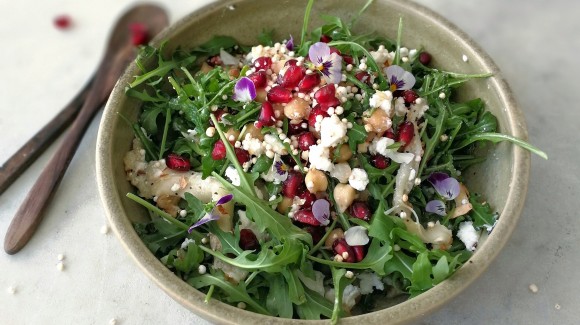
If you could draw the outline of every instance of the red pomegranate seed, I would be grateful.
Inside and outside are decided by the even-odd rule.
[[[313,74],[308,74],[304,76],[302,80],[299,82],[298,87],[299,91],[303,92],[307,92],[311,90],[315,87],[319,85],[321,80],[320,74],[316,73],[311,73]]]
[[[343,61],[347,64],[354,64],[354,62],[353,57],[349,55],[344,54],[342,55]]]
[[[213,67],[217,66],[221,66],[223,63],[220,56],[218,55],[211,57],[206,60],[207,64]]]
[[[215,160],[221,160],[225,158],[226,156],[226,149],[224,144],[220,138],[214,145],[214,147],[212,151],[212,159]]]
[[[350,208],[350,212],[353,217],[363,220],[367,221],[370,220],[371,214],[370,210],[368,206],[365,202],[359,201],[354,201]]]
[[[291,59],[287,61],[286,60],[285,67],[290,66],[296,66],[298,61],[295,59]]]
[[[215,111],[214,114],[218,122],[221,122],[222,118],[223,115],[227,113],[224,109],[219,109]],[[213,122],[214,121],[210,119],[209,122],[210,126],[215,126]]]
[[[306,209],[304,210],[300,210],[295,212],[293,216],[293,219],[298,222],[314,226],[319,226],[320,222],[314,217],[313,213],[310,209]]]
[[[235,152],[238,162],[242,165],[250,160],[250,155],[246,150],[239,148],[235,148]]]
[[[303,229],[311,235],[313,240],[313,244],[316,245],[321,240],[325,233],[325,231],[324,227],[311,226],[307,226],[303,228]]]
[[[354,252],[356,262],[359,262],[363,260],[366,254],[365,250],[365,246],[353,246],[352,248]]]
[[[336,53],[337,55],[341,55],[340,49],[339,51],[338,49],[334,47],[330,47],[330,53],[333,54],[331,53]]]
[[[321,103],[320,102],[320,107],[325,111],[329,111],[327,110],[331,107],[335,108],[341,105],[341,101],[336,98],[334,98],[327,102]]]
[[[334,84],[328,84],[315,92],[314,97],[319,104],[326,103],[327,103],[336,99],[335,92],[335,88]]]
[[[248,77],[254,84],[256,88],[262,88],[266,86],[267,82],[267,76],[265,71],[261,70],[260,70],[249,75]]]
[[[147,43],[149,39],[149,37],[146,24],[141,23],[132,23],[129,27],[131,34],[131,42],[133,46],[143,45]]]
[[[70,16],[66,15],[60,15],[56,17],[55,17],[53,23],[54,21],[54,25],[59,29],[63,30],[67,29],[71,27],[71,20]]]
[[[304,151],[308,150],[311,146],[316,144],[316,139],[313,133],[309,132],[305,132],[305,133],[300,134],[298,138],[298,145],[300,149]]]
[[[312,193],[311,194],[308,190],[304,190],[297,196],[301,199],[305,200],[305,201],[302,205],[303,208],[309,209],[313,206],[312,205],[316,199],[316,195]]]
[[[262,103],[260,114],[258,120],[257,127],[260,128],[263,126],[270,126],[274,125],[276,121],[275,118],[274,111],[273,107],[271,103],[267,101],[266,101]]]
[[[303,126],[304,123],[308,123],[304,120],[303,120],[298,123],[288,123],[288,135],[297,135],[307,130],[308,128],[308,126],[304,127]]]
[[[258,250],[260,247],[259,241],[253,231],[249,229],[241,229],[240,232],[239,246],[244,250]]]
[[[254,62],[254,67],[258,70],[262,70],[260,69],[266,70],[270,68],[272,63],[272,59],[269,57],[258,57]]]
[[[283,182],[282,187],[282,192],[285,197],[293,198],[299,194],[301,185],[304,185],[304,176],[300,172],[292,170],[293,171],[289,171],[287,179]]]
[[[291,89],[292,89],[298,85],[304,76],[304,71],[302,67],[294,65],[291,65],[287,67],[285,72],[283,76],[281,76],[281,80],[280,85],[286,88]]]
[[[352,263],[356,262],[355,252],[354,251],[352,247],[347,244],[345,239],[338,239],[333,243],[332,247],[334,252],[339,255],[343,257],[343,262]],[[346,259],[344,259],[344,253],[347,253],[348,255]]]
[[[403,147],[410,143],[414,136],[414,124],[408,121],[400,124],[398,128],[398,142],[400,142],[403,146]]]
[[[327,117],[329,116],[326,110],[323,110],[320,105],[316,105],[311,111],[308,118],[308,123],[310,127],[314,128],[316,122],[317,116],[322,116],[322,118]]]
[[[186,171],[190,170],[190,161],[185,158],[174,153],[172,153],[168,155],[166,159],[166,163],[167,167],[173,170],[180,171]]]
[[[424,65],[429,65],[430,61],[431,63],[432,58],[431,54],[427,52],[421,52],[419,56],[419,61]]]
[[[373,166],[378,169],[386,169],[390,164],[390,159],[386,157],[379,154],[378,154],[371,157],[370,161]]]
[[[320,42],[328,43],[332,41],[332,38],[330,36],[323,34],[320,38]]]
[[[404,92],[403,90],[402,96],[406,104],[409,104],[414,103],[417,98],[419,98],[419,96],[415,91],[411,90],[405,90]]]
[[[368,72],[364,71],[360,71],[355,74],[355,78],[365,84],[370,85],[371,81],[370,75]]]
[[[267,96],[268,101],[272,103],[287,103],[291,101],[292,99],[292,95],[291,91],[281,86],[275,86],[268,91]]]
[[[386,131],[385,130],[384,137],[385,137],[395,140],[397,140],[397,136],[394,132],[392,128],[391,128]]]

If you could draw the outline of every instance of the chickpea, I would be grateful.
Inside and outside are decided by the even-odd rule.
[[[344,238],[344,233],[342,229],[340,228],[336,228],[331,231],[326,239],[325,243],[325,247],[330,248],[331,248],[334,243],[336,240]]]
[[[267,99],[267,93],[265,89],[263,88],[258,88],[260,89],[256,89],[256,96],[255,101],[262,103],[266,101]]]
[[[293,203],[293,199],[292,198],[284,197],[277,207],[277,211],[283,214],[286,214],[289,210],[291,207]]]
[[[233,68],[233,67],[229,69],[228,74],[229,75],[231,80],[238,78],[240,74],[240,70],[237,68]]]
[[[308,116],[310,108],[308,102],[301,98],[297,97],[289,102],[284,108],[284,113],[286,117],[292,120],[302,120]]]
[[[357,152],[362,153],[366,153],[368,152],[369,144],[368,142],[364,142],[357,145]]]
[[[178,213],[180,209],[179,209],[177,205],[181,199],[180,196],[163,194],[164,195],[159,195],[157,201],[157,206],[166,212],[175,217]]]
[[[353,187],[348,184],[337,184],[334,190],[334,198],[339,212],[343,212],[347,210],[355,199],[357,195],[356,191]]]
[[[321,171],[316,169],[310,169],[305,177],[305,183],[309,192],[314,193],[326,191],[328,185],[328,181],[325,174]]]
[[[273,73],[279,74],[283,67],[284,67],[286,60],[278,60],[280,61],[272,62],[270,69],[271,69]]]
[[[339,148],[337,157],[330,157],[337,163],[341,163],[349,161],[352,157],[353,154],[348,144],[342,144]],[[334,148],[331,152],[331,156],[333,156],[335,151]]]
[[[240,131],[232,128],[230,128],[225,132],[225,136],[229,141],[233,141],[231,139],[232,135],[235,142],[238,138],[240,134]]]
[[[263,142],[264,136],[261,132],[261,130],[256,127],[253,123],[248,123],[245,128],[244,136],[245,138],[245,134],[250,134],[252,138],[258,139]]]
[[[274,116],[276,119],[280,119],[284,113],[284,107],[282,104],[278,103],[274,104],[272,104],[272,105],[274,112]]]
[[[383,133],[390,128],[392,124],[391,120],[385,111],[379,108],[375,110],[371,116],[363,119],[366,125],[368,125],[371,131],[373,131],[379,134]],[[364,127],[367,128],[367,126]]]

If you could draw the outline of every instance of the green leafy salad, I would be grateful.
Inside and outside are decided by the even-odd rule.
[[[453,100],[456,87],[473,78],[486,78],[490,74],[466,75],[438,70],[430,65],[431,55],[421,49],[409,49],[401,45],[401,25],[395,41],[376,35],[353,35],[353,23],[331,16],[322,16],[326,24],[309,32],[306,28],[313,0],[308,3],[299,41],[288,35],[284,41],[275,42],[273,30],[260,33],[256,47],[243,46],[229,36],[218,36],[196,48],[168,53],[164,48],[142,47],[136,62],[142,73],[127,87],[126,94],[143,102],[139,122],[132,124],[136,140],[124,159],[126,174],[139,193],[126,195],[151,211],[151,222],[134,226],[147,247],[180,278],[212,299],[262,314],[286,318],[337,320],[345,316],[372,311],[375,302],[401,295],[414,298],[452,275],[476,251],[479,238],[493,230],[498,216],[483,198],[469,192],[460,175],[466,168],[486,159],[475,154],[476,147],[485,142],[510,141],[544,157],[545,153],[520,140],[497,132],[498,123],[479,98],[460,103]]]

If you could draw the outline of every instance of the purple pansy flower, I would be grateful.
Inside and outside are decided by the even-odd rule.
[[[386,74],[388,80],[390,84],[390,90],[393,92],[397,90],[407,90],[412,88],[416,82],[415,78],[411,73],[396,65],[391,65],[385,69]]]
[[[459,195],[460,189],[459,182],[455,179],[444,173],[439,172],[435,172],[429,176],[428,180],[433,186],[437,193],[447,201],[455,199]],[[446,216],[446,206],[444,202],[440,200],[433,200],[428,202],[425,208],[426,212],[434,213],[442,216]]]
[[[290,35],[290,39],[287,41],[286,45],[286,49],[289,51],[293,51],[294,47],[294,42],[293,37],[294,36]]]
[[[251,102],[256,96],[256,89],[254,84],[248,77],[243,77],[235,83],[233,99],[240,102]]]
[[[312,212],[315,218],[320,224],[325,226],[329,224],[330,222],[329,218],[330,216],[330,205],[328,201],[324,199],[318,199],[313,203],[312,208]]]
[[[320,71],[322,75],[328,83],[332,83],[337,84],[341,82],[342,78],[342,57],[336,53],[331,53],[330,48],[325,42],[319,42],[310,46],[309,51],[309,58],[313,65],[315,70]]]
[[[222,214],[227,213],[222,205],[227,203],[233,199],[233,194],[229,194],[222,197],[218,200],[213,208],[210,213],[206,213],[205,215],[188,229],[188,233],[192,233],[193,229],[211,221],[219,219],[220,215],[216,213],[216,209]]]
[[[288,166],[281,160],[277,160],[279,161],[276,161],[274,166],[276,171],[279,175],[283,175],[288,173]]]

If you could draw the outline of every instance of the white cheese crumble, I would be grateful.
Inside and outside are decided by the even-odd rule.
[[[403,163],[407,164],[411,162],[414,157],[414,153],[400,153],[393,149],[388,149],[388,147],[394,144],[395,140],[385,137],[380,137],[382,138],[372,140],[374,141],[369,145],[369,150],[371,154],[380,154],[389,158],[398,163]]]
[[[332,162],[329,157],[329,148],[320,144],[318,145],[313,145],[310,147],[309,160],[311,164],[311,167],[321,170],[331,172],[334,167]]]
[[[239,173],[238,172],[233,166],[228,166],[225,172],[225,176],[231,180],[232,185],[236,186],[240,186],[240,182],[241,182]]]
[[[365,170],[360,168],[353,168],[351,174],[348,179],[350,185],[355,189],[359,191],[364,191],[369,182],[369,179],[367,174]]]
[[[474,251],[479,237],[471,221],[462,222],[459,226],[459,228],[457,236],[465,245],[467,250]]]
[[[372,272],[365,272],[356,276],[360,281],[359,285],[360,287],[360,293],[364,295],[369,294],[373,292],[373,287],[379,290],[384,291],[384,285],[376,273]]]
[[[334,147],[341,143],[347,132],[347,127],[346,123],[343,123],[338,116],[333,114],[329,117],[323,118],[321,122],[321,145],[328,147]]]
[[[337,179],[340,183],[347,183],[351,174],[352,173],[351,168],[348,163],[341,163],[334,165],[334,166],[330,172],[330,176]]]
[[[391,115],[391,111],[392,109],[391,104],[393,97],[391,92],[389,91],[383,91],[375,90],[375,94],[373,94],[369,101],[370,106],[373,108],[380,108],[386,112],[389,116]]]
[[[186,249],[190,243],[191,243],[195,244],[195,240],[194,239],[186,238],[181,245],[181,249]]]

